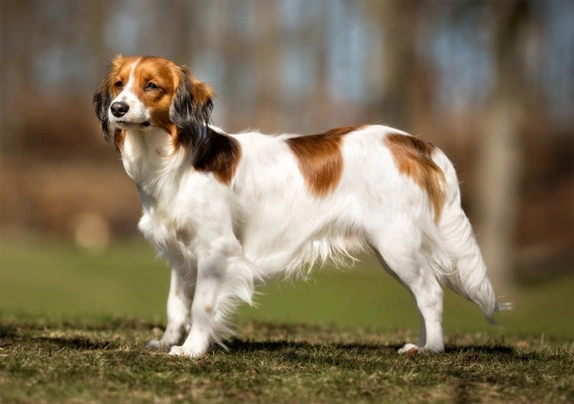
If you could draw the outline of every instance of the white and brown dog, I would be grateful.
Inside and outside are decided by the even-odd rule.
[[[161,256],[168,259],[172,268],[167,310],[168,323],[162,339],[148,343],[151,348],[171,348],[170,354],[194,357],[205,354],[213,342],[222,344],[222,338],[231,331],[227,319],[239,302],[252,303],[255,285],[277,274],[298,275],[317,264],[339,262],[361,250],[374,250],[385,269],[409,289],[415,300],[421,317],[421,332],[417,344],[406,344],[400,351],[440,352],[444,350],[442,325],[443,283],[464,297],[476,303],[491,322],[494,311],[510,308],[508,304],[497,303],[480,251],[467,218],[461,208],[457,176],[449,159],[434,145],[392,128],[376,125],[340,128],[309,136],[289,134],[267,135],[255,132],[229,134],[210,124],[213,92],[209,86],[195,79],[186,68],[160,57],[118,57],[113,60],[108,74],[94,98],[94,104],[105,138],[115,142],[128,175],[136,182],[144,209],[139,228]]]

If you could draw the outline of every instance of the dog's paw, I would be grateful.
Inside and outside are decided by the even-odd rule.
[[[416,345],[411,343],[407,343],[401,348],[398,351],[399,354],[403,354],[412,355],[421,352],[421,348],[420,348]]]
[[[444,352],[444,347],[442,344],[432,345],[419,346],[411,343],[408,343],[398,350],[398,354],[414,355],[419,354],[434,354]]]
[[[183,356],[191,358],[197,358],[202,356],[205,355],[205,352],[200,352],[189,349],[187,349],[183,346],[172,346],[170,350],[169,355],[176,356]]]
[[[150,340],[146,346],[147,349],[152,350],[168,351],[170,347],[170,345],[162,342],[161,340]]]

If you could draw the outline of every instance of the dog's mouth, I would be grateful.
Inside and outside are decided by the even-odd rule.
[[[138,122],[134,122],[118,120],[114,122],[116,126],[118,126],[122,128],[137,127],[141,127],[146,128],[151,126],[152,125],[150,121]]]

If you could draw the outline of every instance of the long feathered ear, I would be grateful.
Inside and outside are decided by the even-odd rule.
[[[179,84],[176,90],[170,106],[169,115],[170,120],[176,125],[179,130],[177,136],[174,140],[175,145],[189,145],[193,146],[194,161],[198,161],[208,154],[212,144],[212,132],[208,127],[213,107],[212,99],[214,95],[213,90],[205,83],[200,82],[194,78],[186,67],[179,67]]]
[[[110,71],[106,77],[102,82],[98,90],[93,97],[93,103],[96,115],[100,121],[103,135],[106,141],[109,141],[116,136],[110,129],[109,124],[108,111],[113,98],[110,91],[112,78],[111,75],[112,70],[116,69],[120,66],[124,59],[122,55],[118,54],[111,62],[109,67]],[[119,132],[117,129],[115,132]]]
[[[110,129],[109,124],[108,111],[112,100],[112,96],[110,92],[110,87],[109,78],[106,78],[101,84],[99,90],[95,94],[93,98],[93,103],[95,110],[96,115],[100,121],[103,136],[108,143],[114,136]]]

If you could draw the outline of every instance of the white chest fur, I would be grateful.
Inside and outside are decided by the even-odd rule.
[[[169,135],[165,131],[151,129],[143,131],[127,131],[122,147],[122,161],[125,169],[129,176],[136,182],[140,196],[143,212],[138,227],[145,237],[153,243],[159,254],[165,255],[168,250],[180,250],[179,245],[183,236],[188,240],[191,236],[191,229],[188,223],[183,223],[189,215],[178,208],[185,203],[181,199],[186,196],[181,193],[182,183],[187,178],[183,173],[187,170],[191,170],[190,165],[185,163],[187,158],[183,151],[178,152],[173,149]],[[185,232],[181,229],[186,227]]]

